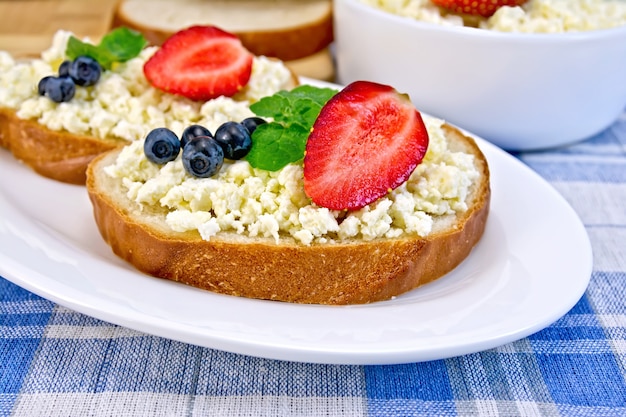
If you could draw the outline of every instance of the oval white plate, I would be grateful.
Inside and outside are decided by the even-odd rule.
[[[588,236],[576,213],[550,185],[519,161],[487,142],[476,138],[488,160],[492,177],[492,206],[484,237],[464,263],[441,279],[389,301],[357,306],[314,306],[245,299],[220,295],[144,275],[114,256],[97,231],[84,187],[63,184],[40,177],[14,160],[7,150],[0,150],[0,274],[18,285],[68,308],[116,324],[155,335],[217,349],[275,359],[336,364],[386,364],[433,360],[485,350],[525,337],[551,324],[574,306],[587,288],[592,268],[592,254]]]

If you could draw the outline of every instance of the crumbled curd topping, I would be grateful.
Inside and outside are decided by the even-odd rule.
[[[522,5],[514,7],[506,6],[499,8],[493,16],[477,21],[480,28],[504,32],[555,33],[583,31],[609,28],[626,25],[626,3],[622,0],[529,0]],[[460,16],[452,14],[446,14],[429,0],[360,0],[363,2],[391,13],[433,23],[448,25],[464,25],[464,21]]]
[[[408,181],[379,200],[359,210],[346,213],[316,206],[304,193],[303,170],[301,164],[291,164],[276,172],[254,169],[246,160],[226,161],[217,175],[210,178],[195,178],[185,172],[180,157],[162,166],[151,163],[144,155],[142,141],[137,141],[123,148],[115,163],[106,168],[106,173],[112,177],[121,179],[128,197],[142,207],[156,206],[168,209],[166,221],[173,231],[197,230],[204,240],[209,240],[221,231],[235,232],[242,235],[274,238],[278,242],[282,236],[290,236],[302,244],[324,243],[356,238],[366,240],[397,237],[406,234],[427,235],[432,231],[433,217],[467,211],[466,200],[471,184],[479,177],[472,155],[449,151],[442,127],[443,120],[423,116],[429,133],[429,148],[422,162],[414,171]]]
[[[167,127],[179,135],[190,124],[200,124],[212,131],[227,120],[240,120],[253,115],[249,108],[251,103],[286,88],[291,84],[292,74],[282,62],[264,57],[254,57],[250,83],[232,98],[222,97],[204,102],[196,102],[155,89],[147,81],[143,72],[143,65],[156,51],[158,47],[146,47],[139,56],[103,72],[97,84],[92,87],[77,87],[74,98],[69,102],[57,103],[37,93],[37,84],[43,77],[56,74],[59,66],[65,58],[66,45],[71,33],[59,30],[54,36],[51,47],[43,52],[40,59],[17,62],[6,52],[0,52],[0,107],[15,109],[19,118],[35,120],[53,130],[89,135],[101,138],[116,138],[131,141],[141,139],[151,130],[158,127]]]
[[[438,7],[429,0],[361,0],[362,2],[371,6],[376,7],[393,14],[413,18],[417,20],[444,25],[459,26],[463,26],[463,20],[460,16],[452,15],[444,15]]]

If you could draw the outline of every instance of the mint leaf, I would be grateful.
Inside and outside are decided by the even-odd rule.
[[[100,58],[101,53],[95,45],[83,42],[75,37],[71,36],[68,41],[66,52],[67,57],[72,60],[80,56],[86,55],[91,57],[95,59],[100,62],[99,56]]]
[[[321,88],[308,85],[301,85],[290,91],[281,91],[271,96],[263,98],[249,107],[257,116],[274,119],[272,122],[258,126],[252,136],[252,147],[245,159],[254,167],[275,172],[290,163],[303,159],[307,140],[311,129],[323,106],[338,91],[330,88]]]
[[[290,112],[291,110],[288,97],[284,96],[284,90],[271,96],[265,97],[251,105],[250,108],[257,116],[276,119],[274,120],[279,120],[283,118],[287,118],[290,117],[282,112],[285,111]]]
[[[87,43],[80,40],[73,36],[70,37],[66,50],[67,57],[72,60],[83,55],[89,56],[98,61],[101,66],[106,69],[110,69],[115,62],[124,62],[137,56],[148,43],[142,34],[124,27],[120,27],[106,34],[98,45]]]
[[[115,62],[124,62],[137,56],[138,56],[148,43],[142,34],[136,31],[124,27],[120,27],[112,31],[103,37],[98,47],[101,49],[107,50],[110,55],[116,57]]]
[[[329,88],[322,88],[316,87],[309,85],[301,85],[290,91],[291,96],[297,99],[308,99],[313,101],[319,105],[322,106],[333,96],[339,91]]]
[[[312,100],[306,99],[301,99],[293,103],[293,112],[298,115],[301,120],[300,123],[306,126],[312,127],[318,116],[323,106],[317,103]]]
[[[298,124],[292,124],[289,128],[277,123],[269,123],[258,126],[253,135],[253,145],[249,153],[247,154],[246,159],[253,167],[270,171],[276,171],[282,168],[288,164],[299,160],[303,158],[307,138],[310,130]]]

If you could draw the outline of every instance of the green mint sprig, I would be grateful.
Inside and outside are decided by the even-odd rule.
[[[79,56],[89,56],[99,62],[102,67],[109,70],[115,62],[124,62],[139,55],[148,42],[142,34],[136,31],[124,27],[120,27],[110,32],[103,37],[98,45],[83,42],[72,35],[67,43],[66,53],[67,57],[72,60]]]
[[[279,170],[288,164],[303,159],[307,140],[312,127],[325,103],[339,91],[334,89],[316,87],[309,85],[301,85],[290,91],[281,91],[271,96],[263,98],[249,107],[257,116],[274,119],[272,122],[258,126],[252,136],[252,148],[245,158],[253,167],[270,171],[275,171]]]

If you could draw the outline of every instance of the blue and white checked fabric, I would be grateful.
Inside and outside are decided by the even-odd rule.
[[[585,142],[555,150],[518,154],[519,158],[550,182],[574,207],[588,230],[594,253],[594,268],[589,288],[574,308],[553,325],[527,338],[480,353],[431,362],[380,366],[349,366],[296,363],[262,359],[203,348],[140,333],[81,315],[41,298],[0,277],[0,416],[413,416],[626,416],[626,112],[612,128]]]

